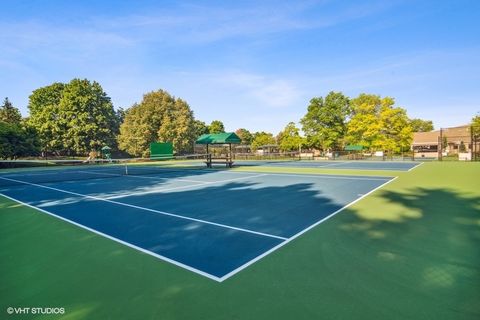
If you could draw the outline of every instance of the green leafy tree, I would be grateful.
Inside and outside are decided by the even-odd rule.
[[[347,129],[347,120],[351,112],[350,103],[349,98],[338,92],[331,92],[324,98],[320,97],[311,99],[308,108],[307,114],[301,120],[302,128],[306,136],[308,145],[316,148],[325,150],[332,148],[337,148],[342,145]]]
[[[394,100],[392,99],[391,103],[382,107],[380,113],[381,129],[379,138],[377,142],[377,148],[382,150],[399,151],[405,150],[409,148],[413,139],[413,131],[411,126],[405,109],[398,107],[393,107]]]
[[[472,120],[472,124],[473,134],[476,139],[480,139],[480,112],[479,114],[473,117]]]
[[[195,124],[193,114],[188,104],[184,101],[180,99],[176,99],[172,108],[167,110],[163,117],[163,120],[158,131],[158,137],[160,141],[168,142],[172,142],[176,153],[182,153],[191,152],[193,149],[193,145],[196,138],[195,133]]]
[[[61,120],[62,114],[60,108],[60,104],[65,86],[63,83],[54,83],[51,85],[40,88],[33,91],[29,98],[29,104],[28,106],[30,113],[28,120],[28,124],[36,130],[39,136],[42,148],[45,151],[53,151],[61,154],[65,149],[63,142],[64,135],[67,129]]]
[[[256,132],[253,136],[253,140],[251,144],[251,148],[254,152],[255,151],[260,147],[266,145],[271,145],[276,143],[275,139],[271,133],[261,132]]]
[[[7,96],[4,100],[3,104],[0,108],[0,121],[3,121],[9,123],[20,124],[22,117],[20,111],[12,105]]]
[[[433,122],[429,120],[424,120],[416,118],[410,120],[410,125],[412,128],[413,132],[429,132],[434,130]]]
[[[98,150],[105,145],[112,145],[115,141],[116,137],[115,133],[118,132],[118,123],[114,109],[111,100],[103,90],[99,83],[86,80],[75,79],[65,86],[59,105],[61,113],[59,120],[60,124],[66,129],[64,133],[63,144],[66,149],[72,151],[76,154],[86,154],[90,151],[94,150]]]
[[[239,129],[237,129],[235,133],[240,137],[242,142],[241,143],[245,145],[249,145],[251,144],[253,140],[253,136],[249,130],[242,128]]]
[[[399,151],[402,149],[408,148],[413,138],[413,131],[405,110],[394,106],[394,100],[389,97],[382,98],[379,96],[362,94],[357,98],[352,100],[352,116],[347,126],[347,132],[346,141],[351,144],[356,144],[361,145],[371,150],[386,150]]]
[[[448,140],[446,136],[443,136],[442,139],[442,145],[441,150],[444,151],[445,151],[448,146]]]
[[[225,131],[224,125],[221,121],[217,120],[213,120],[215,121],[212,121],[208,128],[209,132],[210,133],[214,134],[219,133],[224,133]]]
[[[193,113],[187,103],[180,99],[176,99],[163,89],[145,94],[141,103],[135,104],[130,108],[126,110],[125,118],[120,128],[120,134],[118,138],[119,148],[135,156],[149,156],[149,144],[154,141],[169,142],[173,142],[175,153],[180,153],[192,150],[196,136]]]
[[[292,121],[284,128],[283,132],[282,130],[277,137],[277,141],[281,150],[284,151],[294,151],[299,150],[304,143],[304,138],[301,137],[298,129]]]
[[[53,151],[59,154],[86,154],[90,151],[97,150],[104,145],[111,145],[115,143],[115,136],[118,131],[119,122],[110,99],[103,90],[99,83],[87,80],[73,79],[70,83],[66,84],[57,83],[35,90],[30,97],[29,104],[30,116],[27,123],[39,133],[43,149],[47,151]]]
[[[18,157],[36,155],[39,153],[39,143],[35,131],[31,128],[26,127],[18,124],[0,121],[0,158],[5,159],[13,159]]]
[[[361,94],[356,99],[351,100],[352,116],[347,126],[347,131],[346,142],[350,144],[360,144],[368,149],[372,149],[379,138],[382,127],[381,123],[379,120],[379,115],[382,104],[382,100],[379,96],[373,95]],[[389,100],[384,102],[389,103]]]
[[[202,135],[204,134],[208,134],[209,132],[208,126],[207,126],[205,122],[198,120],[194,120],[194,127],[195,137],[197,138]]]

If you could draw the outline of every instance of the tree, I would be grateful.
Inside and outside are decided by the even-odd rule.
[[[5,159],[11,158],[12,159],[23,156],[37,155],[39,152],[39,142],[35,132],[30,128],[22,126],[19,124],[11,123],[0,121],[0,158]]]
[[[218,133],[224,133],[225,131],[224,125],[221,121],[217,120],[213,120],[215,121],[212,121],[208,128],[209,133],[215,134]]]
[[[275,144],[275,139],[271,133],[261,132],[256,132],[253,136],[253,140],[251,144],[251,148],[254,152],[255,151],[261,146]]]
[[[252,143],[253,139],[253,135],[247,129],[241,128],[239,129],[237,129],[235,133],[241,138],[241,143],[245,145],[249,145]]]
[[[12,105],[8,98],[9,97],[6,97],[2,106],[0,106],[0,121],[3,121],[9,123],[20,124],[22,117],[20,111]]]
[[[188,104],[184,101],[180,99],[176,99],[174,103],[173,108],[166,110],[160,127],[158,131],[158,137],[160,141],[167,142],[172,142],[176,153],[184,153],[193,151],[193,144],[196,138],[195,133],[195,126],[193,114]]]
[[[413,132],[429,132],[434,130],[433,122],[429,120],[424,120],[416,118],[412,119],[410,119],[410,125],[412,128]]]
[[[207,126],[205,122],[198,120],[194,120],[194,127],[195,137],[197,138],[202,135],[204,134],[208,134],[209,132],[208,126]]]
[[[285,130],[281,131],[277,137],[277,141],[281,150],[284,151],[294,151],[298,150],[304,144],[304,140],[299,133],[299,129],[295,125],[295,123],[291,122],[283,129]]]
[[[473,117],[472,120],[472,124],[473,134],[476,139],[479,139],[480,137],[480,112],[479,114]]]
[[[65,86],[59,105],[60,113],[59,123],[65,128],[63,144],[66,149],[72,151],[76,154],[86,154],[90,151],[94,150],[98,150],[105,145],[111,145],[115,142],[116,136],[115,134],[118,130],[118,121],[116,121],[116,115],[111,100],[103,90],[99,83],[87,80],[73,79],[70,83]]]
[[[448,146],[448,140],[446,136],[444,136],[443,135],[442,139],[441,143],[442,141],[441,151],[445,151]]]
[[[307,114],[301,120],[302,128],[306,136],[308,145],[320,149],[324,150],[332,148],[337,148],[341,146],[345,135],[347,126],[346,123],[351,111],[349,98],[338,92],[331,92],[324,98],[320,97],[311,99],[308,108]]]
[[[389,150],[398,151],[409,146],[413,138],[413,132],[411,127],[405,110],[394,106],[394,99],[389,97],[381,98],[380,96],[372,95],[362,94],[355,99],[351,100],[352,110],[352,116],[347,126],[347,132],[346,141],[351,144],[356,144],[361,145],[371,150]]]
[[[176,99],[167,92],[162,90],[158,90],[144,95],[142,102],[138,104],[134,104],[131,108],[127,109],[124,121],[120,127],[120,135],[118,136],[119,148],[135,156],[149,156],[149,144],[154,141],[169,142],[173,142],[175,153],[182,153],[191,150],[196,137],[193,113],[187,103],[180,99]]]
[[[33,91],[29,98],[29,104],[28,106],[30,113],[28,124],[38,132],[42,148],[45,151],[54,151],[61,154],[65,149],[63,143],[63,139],[66,129],[60,121],[61,113],[59,105],[62,97],[65,84],[61,83],[54,83],[51,85],[40,88]]]
[[[104,145],[111,145],[115,143],[115,136],[118,131],[119,122],[110,99],[103,90],[99,83],[86,80],[74,79],[67,84],[57,83],[35,90],[29,98],[29,104],[30,116],[27,122],[39,133],[43,149],[47,151],[53,151],[59,154],[86,154],[90,151],[97,150]]]
[[[413,131],[411,126],[405,109],[398,107],[393,107],[393,98],[392,101],[392,106],[389,105],[383,106],[380,112],[380,118],[381,124],[380,137],[377,143],[377,148],[383,150],[387,150],[400,152],[409,148],[413,139]]]

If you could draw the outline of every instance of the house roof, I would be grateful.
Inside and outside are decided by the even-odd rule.
[[[240,137],[233,132],[229,133],[207,134],[202,135],[197,139],[195,143],[198,144],[237,144],[241,143],[241,141]]]
[[[447,142],[460,144],[463,140],[464,143],[471,143],[471,129],[469,125],[464,125],[464,126],[442,129],[441,135],[447,139]],[[413,145],[437,145],[440,137],[440,130],[434,130],[436,131],[424,132],[415,132],[413,136]]]

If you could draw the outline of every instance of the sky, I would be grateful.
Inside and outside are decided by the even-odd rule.
[[[290,121],[297,122],[305,115],[310,99],[326,95],[331,91],[341,92],[350,97],[365,93],[394,97],[397,106],[405,108],[410,117],[432,120],[436,128],[467,124],[480,110],[480,1],[455,0],[283,1],[279,0],[267,1],[130,1],[96,0],[70,1],[0,0],[0,99],[7,97],[27,117],[29,95],[36,89],[57,82],[67,83],[75,77],[99,82],[116,107],[126,108],[141,101],[143,94],[161,89],[188,102],[196,118],[207,123],[217,119],[222,121],[229,132],[242,127],[252,131],[268,131],[276,134]]]

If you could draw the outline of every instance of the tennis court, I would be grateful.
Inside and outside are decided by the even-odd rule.
[[[362,170],[376,170],[399,171],[409,171],[417,167],[422,162],[404,161],[364,161],[358,160],[350,161],[334,160],[336,161],[322,160],[313,160],[283,161],[267,160],[261,160],[257,161],[253,160],[245,161],[239,160],[235,161],[235,165],[240,166],[263,166],[286,167],[320,168],[337,169]]]
[[[3,271],[1,291],[4,310],[22,300],[22,305],[64,307],[71,319],[156,319],[160,318],[177,319],[313,319],[325,317],[335,319],[477,319],[479,314],[477,284],[479,280],[478,265],[478,224],[479,204],[478,163],[426,163],[411,171],[343,171],[335,169],[255,166],[230,170],[206,168],[202,160],[183,161],[177,162],[99,165],[50,166],[4,169],[0,173],[0,255]]]
[[[194,170],[174,168],[165,168],[153,173],[150,166],[132,166],[128,175],[124,174],[122,166],[90,166],[85,168],[51,169],[33,169],[7,172],[0,175],[0,193],[9,198],[138,250],[217,281],[225,280],[271,252],[281,247],[311,228],[367,194],[391,181],[390,177],[328,175],[277,174],[253,172],[239,172],[224,170]]]

